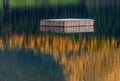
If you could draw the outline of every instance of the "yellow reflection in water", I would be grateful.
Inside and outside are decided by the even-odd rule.
[[[27,50],[33,50],[36,55],[39,51],[43,53],[41,54],[47,54],[52,55],[56,62],[57,62],[62,66],[64,74],[66,81],[120,81],[120,48],[116,39],[114,38],[105,38],[91,37],[79,36],[76,40],[74,36],[61,36],[41,35],[37,36],[31,35],[26,36],[24,35],[19,35],[15,34],[15,35],[5,37],[6,40],[4,40],[1,36],[0,41],[0,49],[4,50],[4,48],[13,49],[21,49],[23,48]]]

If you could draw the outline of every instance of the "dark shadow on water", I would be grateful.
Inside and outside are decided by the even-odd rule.
[[[52,56],[49,55],[39,54],[35,56],[33,52],[32,51],[28,51],[20,50],[19,51],[15,50],[9,51],[11,50],[3,50],[5,51],[0,51],[0,80],[3,81],[65,81],[64,79],[62,68],[57,62],[56,63]]]

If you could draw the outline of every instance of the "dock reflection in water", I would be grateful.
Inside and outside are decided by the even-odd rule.
[[[18,76],[15,77],[20,77],[20,80],[17,81],[19,81],[23,80],[28,81],[33,81],[31,80],[38,81],[65,81],[115,81],[120,81],[120,51],[119,42],[114,38],[104,38],[96,37],[94,36],[90,37],[79,35],[79,37],[77,38],[73,37],[75,36],[45,35],[37,35],[39,36],[33,35],[29,35],[27,36],[23,34],[24,35],[19,35],[15,34],[15,35],[3,37],[1,35],[0,40],[0,46],[1,52],[0,57],[1,63],[0,61],[0,66],[4,66],[0,68],[0,73],[2,76],[0,75],[0,78],[4,81],[9,81],[5,78],[10,78],[10,77],[5,75],[10,75],[9,73],[14,73],[16,70]],[[25,70],[30,71],[25,75],[22,71],[26,72],[25,71]],[[46,60],[38,60],[40,56],[43,56],[39,59],[46,58]],[[9,72],[5,74],[2,70],[4,69],[4,71],[9,71]],[[11,59],[11,62],[7,61]],[[42,71],[43,68],[47,68]],[[52,59],[47,59],[50,57]],[[39,77],[44,77],[42,78],[37,78]],[[20,63],[24,63],[25,64],[20,64]],[[21,68],[22,69],[17,69],[17,68]],[[34,54],[33,56],[30,54]],[[12,68],[14,70],[10,70]],[[8,51],[9,49],[9,52],[5,52]],[[28,58],[27,59],[27,60],[24,59]],[[36,67],[40,66],[39,67],[39,68]],[[52,68],[52,69],[49,68],[53,67]],[[29,68],[29,70],[26,69]],[[21,56],[22,58],[19,57]]]

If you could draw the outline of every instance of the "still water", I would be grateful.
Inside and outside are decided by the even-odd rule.
[[[72,12],[68,15],[67,12],[62,12],[58,14],[60,15],[55,15],[58,11],[54,14],[51,11],[51,14],[47,12],[42,12],[35,10],[31,11],[14,11],[8,15],[3,15],[2,11],[1,13],[1,17],[0,38],[0,81],[120,81],[120,42],[119,38],[120,32],[120,25],[119,20],[120,18],[119,13],[119,9],[114,8],[116,9],[109,9],[89,10],[85,11],[85,13],[76,12]],[[71,34],[58,34],[42,33],[39,31],[40,25],[40,19],[47,18],[69,18],[67,17],[74,18],[90,18],[95,19],[95,32],[91,33]]]

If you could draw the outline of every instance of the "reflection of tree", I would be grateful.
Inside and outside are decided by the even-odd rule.
[[[3,0],[3,5],[4,13],[7,13],[9,9],[9,4],[8,0]]]
[[[86,0],[80,0],[81,6],[84,7],[86,6]]]
[[[8,28],[10,25],[10,23],[9,26],[8,25],[8,24],[5,24],[11,21],[10,18],[10,13],[9,4],[9,0],[3,0],[3,11],[4,11],[2,23],[3,27],[2,25],[2,29],[5,35],[6,31],[7,33],[9,32],[6,30],[10,30],[10,28]],[[5,30],[5,31],[3,30],[4,28]]]
[[[35,5],[39,4],[38,3],[38,0],[35,0]]]
[[[42,2],[43,6],[48,6],[46,5],[50,4],[50,0],[41,0],[41,4]]]
[[[80,0],[81,13],[86,14],[85,17],[87,16],[88,12],[86,2],[86,0]]]
[[[4,49],[4,45],[5,46],[10,49],[19,49],[23,48],[27,50],[33,50],[36,55],[39,51],[43,53],[43,54],[47,54],[52,55],[56,62],[57,62],[61,65],[63,69],[64,75],[67,81],[104,81],[104,78],[108,77],[109,79],[109,74],[114,73],[114,72],[117,67],[115,66],[119,66],[120,60],[119,61],[120,53],[120,48],[118,44],[117,45],[117,40],[114,38],[108,39],[110,38],[102,38],[102,39],[95,37],[86,38],[86,37],[79,36],[78,39],[75,39],[74,36],[70,37],[66,36],[67,37],[61,36],[56,36],[44,35],[36,36],[30,35],[26,37],[25,35],[14,35],[12,36],[7,36],[5,41],[3,41],[2,37],[0,40],[0,45],[1,49]],[[116,69],[118,70],[120,69]],[[112,70],[113,72],[111,72]]]

